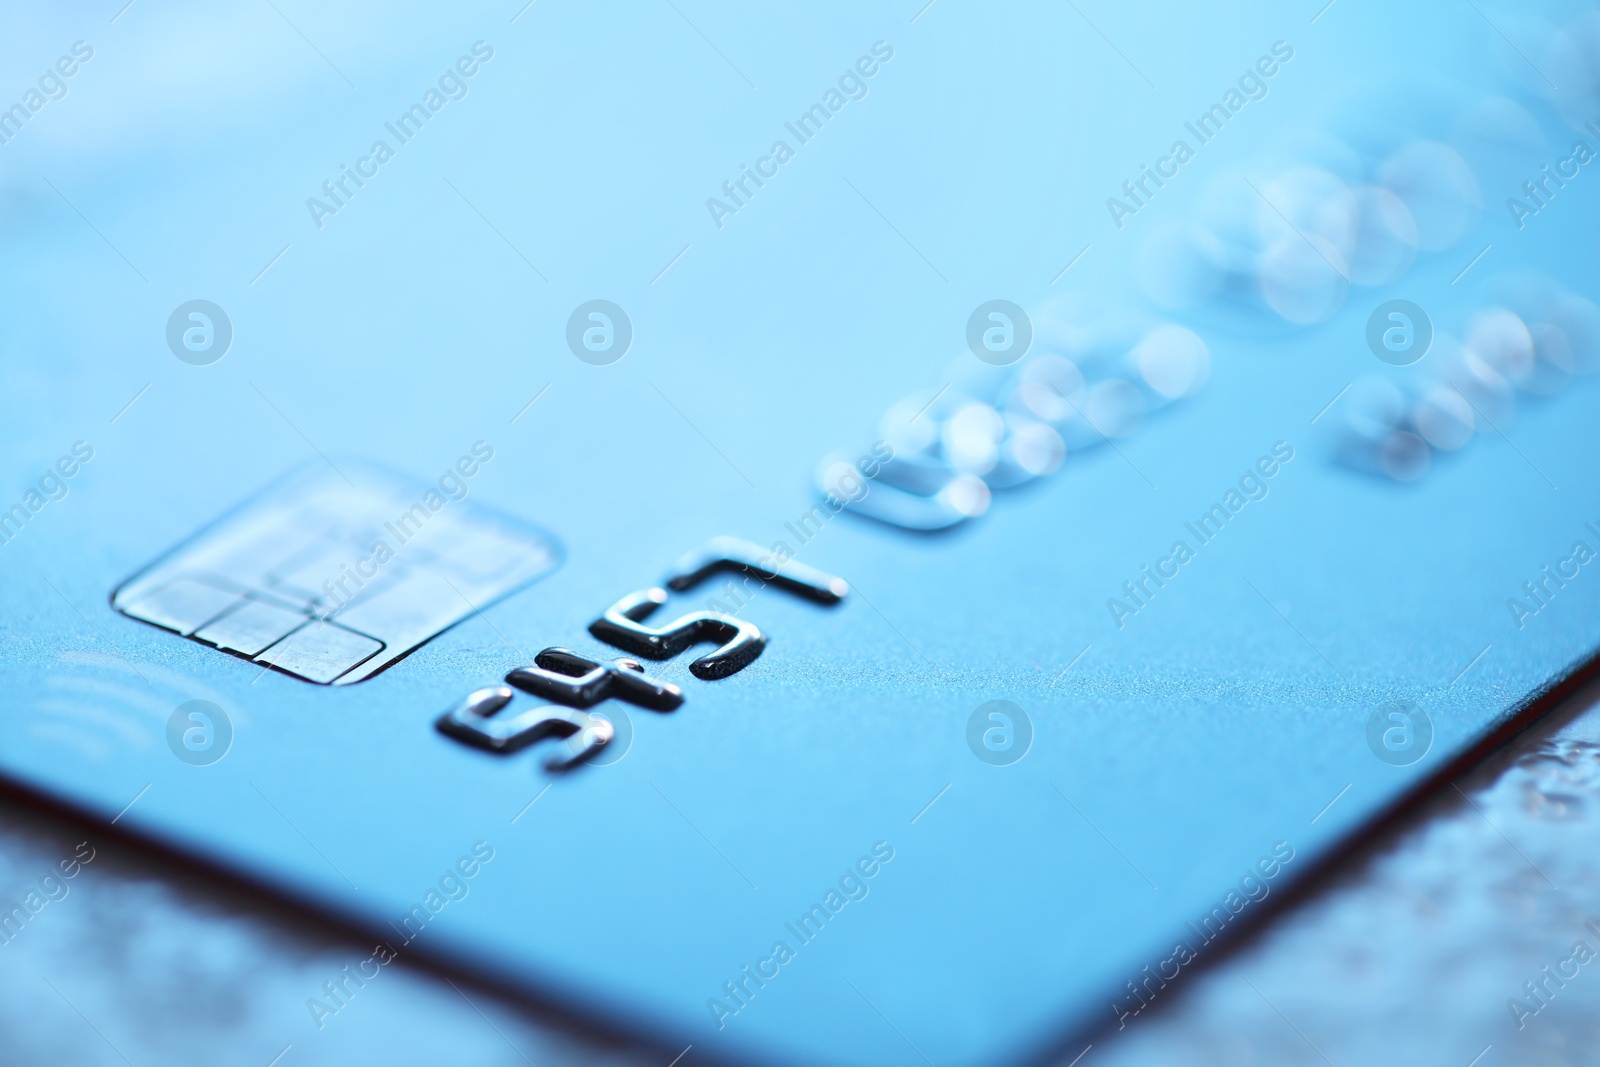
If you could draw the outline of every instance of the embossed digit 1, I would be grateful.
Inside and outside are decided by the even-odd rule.
[[[666,603],[669,594],[663,589],[656,587],[628,594],[615,603],[588,629],[595,638],[634,654],[656,660],[667,659],[696,644],[711,641],[722,642],[716,650],[691,662],[688,669],[698,678],[712,680],[726,677],[742,669],[759,656],[767,640],[754,625],[719,612],[699,611],[680,616],[664,627],[654,628],[643,625],[644,620]]]

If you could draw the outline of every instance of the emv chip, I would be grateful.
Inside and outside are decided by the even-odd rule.
[[[121,613],[314,683],[344,685],[368,679],[457,622],[560,566],[561,545],[549,533],[466,498],[468,482],[446,479],[453,492],[372,465],[343,462],[339,473],[326,467],[307,469],[279,482],[165,556],[114,591],[111,603]]]

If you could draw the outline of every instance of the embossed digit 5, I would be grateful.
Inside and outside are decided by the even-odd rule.
[[[567,738],[582,732],[584,744],[578,753],[566,760],[550,761],[546,766],[552,770],[566,769],[589,758],[611,741],[614,729],[609,721],[580,711],[559,715],[551,714],[559,710],[550,706],[537,706],[502,719],[498,714],[510,704],[516,694],[509,686],[500,685],[477,689],[452,707],[435,722],[439,731],[462,742],[500,754],[512,753],[547,738]]]
[[[719,612],[699,611],[680,616],[664,627],[654,628],[643,625],[644,620],[667,602],[668,594],[664,589],[654,587],[625,595],[588,628],[595,638],[634,654],[656,660],[669,658],[696,644],[713,641],[722,643],[714,651],[691,662],[688,669],[697,677],[708,680],[726,677],[742,669],[759,656],[767,641],[755,625]]]

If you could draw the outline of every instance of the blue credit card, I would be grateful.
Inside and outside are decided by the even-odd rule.
[[[1593,28],[1576,9],[1277,10],[920,7],[762,14],[704,4],[643,10],[513,4],[444,13],[396,3],[364,12],[148,10],[34,17],[14,43],[17,106],[0,117],[7,278],[0,672],[9,695],[0,766],[6,778],[351,922],[374,940],[372,964],[430,960],[680,1054],[793,1063],[1013,1063],[1117,1029],[1353,834],[1531,709],[1600,646],[1600,489],[1591,374],[1600,364],[1588,167],[1600,143]],[[321,1028],[371,975],[360,969],[306,998],[306,1028]],[[1439,41],[1427,56],[1370,46],[1378,38]]]

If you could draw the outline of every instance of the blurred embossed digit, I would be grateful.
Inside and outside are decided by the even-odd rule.
[[[547,738],[567,738],[582,731],[589,743],[579,755],[562,762],[562,767],[588,757],[608,742],[612,736],[610,723],[582,714],[579,720],[552,715],[553,708],[546,705],[537,706],[507,718],[500,718],[499,714],[515,697],[514,691],[509,686],[499,685],[475,690],[447,711],[436,722],[437,728],[446,735],[470,745],[500,754],[510,754]]]

